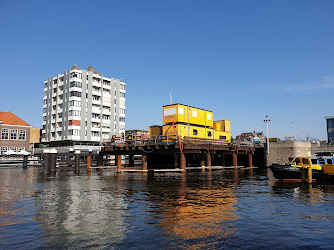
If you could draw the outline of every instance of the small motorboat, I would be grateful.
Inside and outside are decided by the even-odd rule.
[[[308,157],[289,157],[289,163],[285,164],[281,164],[273,163],[270,167],[274,175],[277,180],[301,180],[302,167],[303,168],[311,167],[312,169],[312,179],[316,179],[323,175],[322,174],[322,168],[323,167],[318,164],[313,164],[310,158]]]

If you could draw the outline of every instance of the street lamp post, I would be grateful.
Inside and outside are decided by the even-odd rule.
[[[263,121],[266,123],[267,127],[267,154],[269,154],[269,126],[270,118],[269,120],[267,115],[266,114],[266,119]]]

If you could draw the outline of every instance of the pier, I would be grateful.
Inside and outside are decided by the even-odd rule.
[[[162,168],[167,171],[182,171],[198,169],[223,169],[230,166],[237,167],[241,165],[248,167],[253,167],[253,157],[256,151],[263,150],[263,147],[256,148],[253,144],[240,144],[230,143],[225,140],[213,139],[203,139],[187,137],[180,138],[180,137],[155,136],[148,138],[127,140],[123,142],[107,142],[99,154],[99,165],[102,166],[104,157],[111,155],[115,157],[115,164],[117,167],[117,171],[156,171]],[[140,164],[135,164],[135,159],[140,160]],[[127,163],[122,164],[122,159],[127,159]],[[258,159],[259,152],[256,155]]]

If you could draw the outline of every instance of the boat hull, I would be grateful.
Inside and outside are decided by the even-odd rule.
[[[270,167],[276,179],[282,180],[287,179],[294,179],[301,180],[301,169],[300,167],[296,167],[289,165],[272,164]],[[312,169],[312,175],[313,179],[317,179],[319,175],[319,170]]]

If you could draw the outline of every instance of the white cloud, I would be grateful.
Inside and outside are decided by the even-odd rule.
[[[319,81],[315,82],[306,83],[302,84],[294,84],[286,85],[282,84],[278,86],[276,85],[274,88],[278,90],[285,91],[302,91],[315,90],[319,90],[334,89],[334,76],[324,76],[326,77],[322,77]]]

